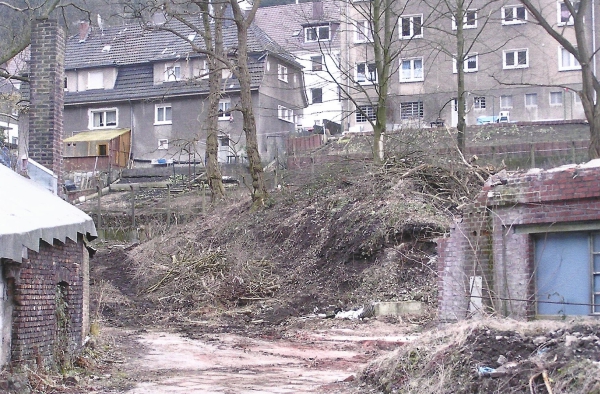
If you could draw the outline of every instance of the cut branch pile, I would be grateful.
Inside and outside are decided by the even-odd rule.
[[[191,241],[177,253],[151,261],[147,260],[140,262],[134,267],[135,277],[144,293],[158,301],[187,306],[198,302],[227,305],[244,303],[254,300],[264,299],[272,296],[279,287],[279,279],[273,272],[273,264],[265,260],[255,261],[236,261],[221,248],[198,251],[199,247]]]

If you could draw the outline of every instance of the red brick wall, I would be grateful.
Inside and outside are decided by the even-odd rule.
[[[68,305],[70,344],[71,350],[77,349],[82,343],[82,335],[86,327],[87,312],[83,310],[88,307],[84,286],[87,279],[88,257],[81,236],[77,243],[67,239],[65,245],[56,240],[53,246],[41,240],[39,252],[28,250],[28,259],[24,259],[20,266],[20,273],[15,280],[12,340],[12,360],[18,362],[35,360],[38,355],[48,361],[52,360],[57,323],[55,314],[56,298],[56,286],[62,282],[68,283],[67,301]]]
[[[514,231],[524,225],[552,225],[600,220],[600,162],[591,162],[587,165],[563,167],[546,171],[536,170],[508,176],[499,175],[490,179],[472,206],[466,210],[461,222],[452,230],[449,237],[438,240],[438,267],[440,278],[439,318],[443,320],[453,320],[465,318],[468,304],[468,276],[481,273],[484,277],[484,296],[490,312],[521,319],[534,315],[534,241],[530,234]]]

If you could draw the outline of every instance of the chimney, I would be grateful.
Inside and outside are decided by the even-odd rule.
[[[320,0],[316,0],[312,2],[313,8],[312,20],[319,20],[323,19],[323,4]]]
[[[90,25],[89,21],[83,21],[83,20],[79,22],[79,42],[85,42],[89,34],[90,26]]]
[[[32,22],[30,70],[29,76],[30,96],[28,146],[27,150],[30,158],[53,172],[57,178],[58,186],[58,193],[62,195],[60,187],[63,183],[63,126],[64,84],[65,33],[56,20],[46,19],[38,19]]]

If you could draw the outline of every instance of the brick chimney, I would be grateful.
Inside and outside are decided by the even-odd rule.
[[[83,20],[79,22],[79,42],[85,42],[89,34],[90,26],[90,25],[89,21],[85,21]]]
[[[63,126],[64,84],[65,33],[56,20],[46,19],[33,20],[31,36],[31,51],[29,81],[30,93],[28,154],[32,159],[54,172],[58,179],[58,193],[61,194],[61,186],[63,182]]]

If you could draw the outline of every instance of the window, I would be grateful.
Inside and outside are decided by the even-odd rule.
[[[574,21],[573,15],[572,15],[564,1],[560,1],[557,3],[558,21],[559,26],[569,25],[573,25]],[[576,13],[579,7],[579,2],[571,1],[574,7]]]
[[[463,68],[464,72],[474,72],[478,71],[478,57],[477,53],[472,55],[468,55],[466,56],[463,64]],[[457,62],[456,58],[453,58],[453,72],[457,74]]]
[[[157,104],[155,107],[155,124],[171,124],[172,122],[172,108],[170,104]]]
[[[319,55],[320,56],[312,56],[311,59],[312,71],[322,71],[323,67],[323,57]]]
[[[377,83],[377,72],[375,63],[356,63],[356,82],[361,84],[366,83]]]
[[[322,25],[320,26],[313,26],[305,28],[305,42],[309,42],[326,41],[330,39],[330,25]]]
[[[528,107],[533,107],[537,106],[537,94],[535,93],[528,93],[530,94],[525,94],[525,106]]]
[[[221,135],[219,136],[218,137],[218,143],[219,147],[229,147],[230,145],[230,140],[229,136],[225,135]]]
[[[289,122],[293,122],[294,120],[293,110],[287,108],[283,106],[279,105],[278,108],[278,118],[285,121]]]
[[[355,42],[370,42],[373,38],[371,25],[369,21],[364,20],[356,22],[356,29]]]
[[[477,109],[485,109],[486,107],[486,99],[484,96],[480,96],[478,97],[474,97],[474,108]]]
[[[503,68],[505,69],[509,69],[524,68],[528,67],[528,49],[520,49],[518,50],[512,50],[504,51],[503,54],[504,61]]]
[[[101,71],[89,71],[88,74],[88,84],[87,88],[88,90],[95,89],[102,89],[104,88],[103,81],[103,72]]]
[[[517,5],[515,6],[507,6],[502,8],[501,13],[502,21],[502,25],[521,24],[527,22],[527,12],[525,7],[521,5]]]
[[[402,39],[419,38],[423,37],[422,15],[410,15],[406,16],[400,16],[400,38]]]
[[[311,91],[312,103],[314,104],[318,103],[322,103],[322,88],[312,88]]]
[[[400,81],[404,82],[423,81],[423,62],[422,58],[416,58],[412,59],[402,59],[401,62]]]
[[[503,108],[512,108],[513,106],[513,99],[512,95],[501,95],[500,98],[500,107]]]
[[[219,120],[231,120],[231,102],[228,100],[222,100],[219,102],[218,119]]]
[[[101,109],[99,110],[90,110],[89,115],[89,123],[90,129],[98,128],[117,127],[117,109]]]
[[[375,106],[359,106],[356,111],[356,122],[359,123],[363,123],[369,121],[376,121],[376,115],[377,107]]]
[[[559,71],[578,70],[581,68],[580,64],[574,56],[573,54],[568,51],[564,48],[560,47],[559,50]]]
[[[170,65],[165,66],[165,71],[164,80],[167,81],[177,81],[181,80],[181,69],[180,65],[176,64],[173,65],[168,66]]]
[[[158,148],[156,149],[163,150],[167,150],[169,146],[168,139],[158,139]]]
[[[98,147],[98,152],[97,150],[98,156],[107,156],[107,145],[105,144],[99,144]]]
[[[409,102],[401,103],[401,119],[405,120],[418,119],[423,119],[423,101],[417,101],[415,102]]]
[[[477,10],[468,10],[464,12],[463,23],[463,28],[465,29],[476,28],[477,26]],[[457,26],[455,17],[453,17],[452,22],[452,26],[453,30],[456,30]]]
[[[550,92],[550,105],[560,106],[563,105],[563,93],[560,91],[556,92]]]
[[[288,82],[288,71],[287,67],[280,64],[278,64],[278,79],[285,82]]]

